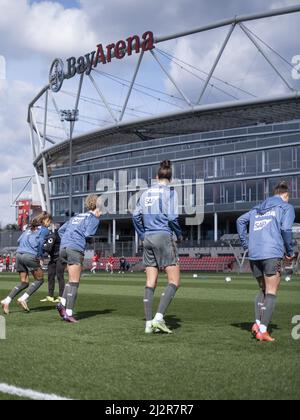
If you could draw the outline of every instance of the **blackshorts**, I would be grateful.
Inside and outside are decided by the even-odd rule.
[[[37,270],[42,268],[41,265],[40,260],[38,257],[31,254],[22,254],[18,253],[16,256],[16,271],[19,273],[26,273],[33,272]]]
[[[144,253],[143,262],[146,267],[166,268],[166,267],[179,265],[179,256],[176,243],[173,238],[169,234],[161,233],[157,233],[159,234],[146,235],[144,242]]]
[[[65,248],[60,250],[60,257],[63,263],[63,264],[74,265],[81,265],[82,267],[84,260],[84,253],[80,251],[71,249],[69,248]]]
[[[274,276],[279,273],[281,273],[282,267],[282,259],[278,258],[273,258],[275,259],[258,260],[254,261],[250,261],[251,268],[254,276],[257,278],[263,277],[265,276],[269,277]]]

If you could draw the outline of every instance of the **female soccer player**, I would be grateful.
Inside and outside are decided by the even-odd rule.
[[[144,302],[146,321],[146,326],[145,333],[148,334],[158,330],[169,334],[173,332],[166,325],[164,318],[166,312],[180,285],[180,273],[179,260],[177,246],[173,238],[174,232],[180,241],[182,238],[182,232],[178,218],[178,199],[176,191],[173,190],[170,185],[172,178],[172,165],[170,161],[163,161],[160,165],[157,176],[157,184],[142,194],[133,216],[133,222],[136,230],[144,246],[144,263],[146,267],[146,278],[147,276]],[[168,279],[168,286],[162,295],[156,316],[152,320],[152,309],[155,290],[157,286],[159,271],[160,268],[165,269]]]
[[[9,306],[14,298],[20,293],[28,288],[28,290],[17,302],[26,312],[30,312],[27,304],[28,300],[42,285],[44,281],[44,274],[42,268],[42,260],[44,252],[44,245],[49,232],[48,228],[51,223],[51,216],[46,212],[44,212],[32,220],[30,226],[21,236],[18,241],[19,247],[18,245],[16,260],[16,269],[20,276],[20,284],[15,287],[11,292],[8,297],[1,302],[1,305],[5,314],[9,315]],[[32,273],[35,280],[29,288],[29,273]]]
[[[73,312],[77,297],[81,275],[84,259],[84,254],[88,238],[94,236],[98,229],[102,212],[102,203],[100,198],[94,194],[87,197],[85,205],[88,211],[87,213],[77,215],[59,229],[59,233],[61,240],[60,257],[63,262],[67,264],[69,276],[69,283],[66,285],[61,302],[57,307],[59,314],[63,321],[70,323],[75,323],[79,322],[73,317]]]
[[[293,207],[289,202],[289,189],[287,182],[281,182],[276,187],[274,191],[274,197],[270,198],[247,213],[239,218],[237,222],[237,229],[243,246],[245,250],[249,250],[249,257],[251,264],[252,271],[258,282],[260,290],[255,302],[255,313],[256,321],[251,330],[259,341],[271,342],[275,341],[270,335],[268,331],[268,327],[272,319],[276,303],[276,298],[281,279],[281,269],[284,256],[288,261],[292,261],[294,257],[294,253],[292,233],[292,227],[295,220],[295,211]],[[248,225],[249,227],[249,240],[247,235]]]

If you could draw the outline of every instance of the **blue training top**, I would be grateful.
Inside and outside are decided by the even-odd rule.
[[[255,207],[249,212],[240,217],[237,222],[237,228],[244,250],[249,249],[249,260],[261,260],[277,258],[283,258],[285,253],[290,257],[294,255],[292,229],[295,219],[295,211],[292,205],[286,202],[279,196],[275,196],[268,199],[261,204]],[[249,239],[246,233],[249,225]]]
[[[95,235],[99,227],[100,221],[92,212],[87,212],[89,213],[80,214],[74,217],[68,222],[61,227],[58,232],[61,238],[61,244],[60,249],[69,248],[83,252],[85,251],[87,242],[87,238]]]
[[[169,235],[176,234],[179,239],[182,235],[182,231],[179,223],[178,210],[178,197],[177,193],[174,189],[167,185],[157,184],[142,194],[133,215],[133,220],[134,226],[142,242],[145,239],[145,235],[159,233],[168,233]]]
[[[19,239],[18,244],[17,253],[26,254],[30,254],[42,259],[44,252],[44,245],[49,234],[50,234],[49,230],[46,227],[42,226],[34,230],[29,229],[25,230]]]

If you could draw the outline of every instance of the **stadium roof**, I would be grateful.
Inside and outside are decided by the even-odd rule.
[[[123,122],[77,137],[73,139],[74,154],[77,155],[90,150],[97,143],[97,149],[111,145],[126,144],[154,139],[180,135],[214,131],[258,125],[280,123],[300,119],[300,91],[283,96],[263,99],[253,99],[246,101],[230,102],[210,105],[198,106],[194,108],[150,118]],[[48,164],[55,158],[56,164],[61,158],[61,165],[68,157],[69,141],[65,141],[48,149],[45,153]],[[41,154],[34,163],[37,168],[42,164]]]

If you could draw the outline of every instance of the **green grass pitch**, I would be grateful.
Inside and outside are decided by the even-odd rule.
[[[80,325],[69,325],[60,321],[53,305],[42,304],[38,301],[46,295],[46,286],[30,301],[31,314],[22,313],[15,303],[11,305],[11,313],[7,320],[7,340],[0,340],[0,382],[45,393],[51,393],[74,399],[195,399],[300,399],[300,342],[292,339],[292,318],[300,313],[300,282],[295,277],[291,283],[282,283],[276,313],[272,327],[277,342],[273,344],[256,342],[249,332],[253,318],[253,303],[257,288],[254,280],[249,276],[234,276],[231,284],[225,284],[225,275],[213,275],[199,274],[199,279],[193,279],[192,274],[184,274],[181,288],[168,311],[167,322],[174,330],[174,335],[144,335],[143,297],[144,289],[144,274],[118,275],[112,276],[102,273],[95,276],[87,275],[83,277],[76,309]],[[0,297],[4,298],[17,281],[17,276],[3,273],[0,277]],[[160,286],[156,293],[155,306],[165,285],[165,276],[161,275]],[[14,398],[0,393],[0,399]]]

